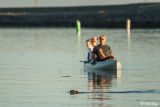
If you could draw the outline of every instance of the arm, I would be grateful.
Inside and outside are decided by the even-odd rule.
[[[112,52],[111,55],[113,58],[114,60],[115,58],[113,53]]]
[[[100,47],[99,52],[99,56],[103,59],[108,57],[109,56],[105,56],[105,55]],[[114,55],[110,47],[109,48],[111,56],[111,58],[112,56],[114,60],[115,59]]]
[[[97,51],[99,51],[99,56],[103,59],[106,57],[101,48]]]
[[[87,47],[90,48],[91,46],[90,42],[92,41],[92,37],[91,39],[86,40]]]

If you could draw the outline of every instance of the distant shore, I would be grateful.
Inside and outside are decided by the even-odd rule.
[[[99,28],[125,28],[126,26],[126,20],[129,19],[131,20],[131,27],[134,28],[160,28],[160,3],[143,3],[141,4],[117,5],[101,6],[88,6],[74,7],[70,7],[40,8],[0,8],[0,27],[75,27],[76,21],[76,20],[80,20],[81,22],[82,27]]]

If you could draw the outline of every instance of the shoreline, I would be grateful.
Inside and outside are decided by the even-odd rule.
[[[76,23],[76,20],[80,20],[81,22],[82,27],[87,28],[126,28],[126,20],[129,19],[131,20],[131,28],[160,28],[160,3],[141,3],[139,4],[118,5],[98,6],[88,6],[68,7],[58,7],[50,8],[52,7],[30,8],[0,8],[0,27],[75,27]]]

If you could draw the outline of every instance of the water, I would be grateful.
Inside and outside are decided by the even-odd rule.
[[[160,80],[159,78],[160,50],[159,46],[160,42],[160,29],[137,29],[131,31],[130,42],[128,39],[127,34],[125,29],[82,29],[81,37],[76,35],[75,29],[71,28],[4,28],[0,28],[0,98],[0,107],[26,107],[30,106],[35,107],[80,107],[95,106],[112,107],[119,106],[117,107],[132,106],[160,106]],[[122,69],[116,72],[94,71],[83,71],[83,63],[79,62],[81,60],[86,60],[87,54],[87,49],[85,41],[89,38],[100,35],[105,33],[107,36],[107,42],[111,47],[116,58],[119,59],[122,65]],[[77,90],[81,92],[95,92],[93,93],[88,93],[73,95],[68,94],[70,90]],[[105,92],[121,92],[119,93],[103,93]]]

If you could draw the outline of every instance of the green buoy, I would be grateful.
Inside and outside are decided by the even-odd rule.
[[[81,23],[78,19],[76,23],[76,28],[77,34],[80,34],[81,32]]]

